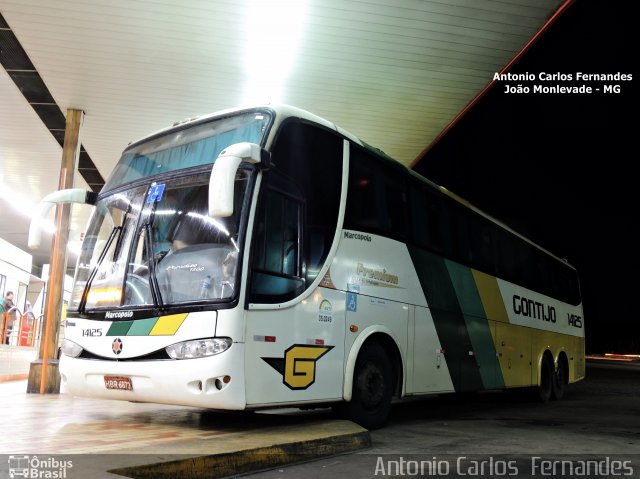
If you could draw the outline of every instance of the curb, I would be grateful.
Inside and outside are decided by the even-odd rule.
[[[136,479],[168,479],[180,478],[188,479],[211,478],[220,478],[253,472],[306,461],[328,456],[345,453],[367,448],[371,446],[371,441],[369,431],[359,432],[304,441],[281,444],[220,454],[196,456],[187,456],[183,459],[144,465],[112,469],[108,472]]]
[[[0,383],[5,382],[17,381],[22,380],[28,379],[28,373],[23,373],[25,374],[16,374],[4,375],[0,376]]]

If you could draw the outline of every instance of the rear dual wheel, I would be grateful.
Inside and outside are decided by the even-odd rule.
[[[554,377],[554,371],[552,362],[546,354],[542,359],[540,371],[540,384],[535,389],[535,396],[539,402],[546,403],[551,398],[553,389]]]
[[[568,372],[564,362],[561,358],[558,361],[558,366],[553,376],[552,391],[551,397],[555,400],[560,400],[564,395],[565,390],[568,382]]]
[[[535,389],[535,396],[538,401],[545,403],[550,399],[559,400],[563,398],[568,382],[568,371],[565,363],[560,356],[558,360],[558,367],[554,368],[553,360],[549,356],[545,355],[542,360],[540,372],[540,384]]]

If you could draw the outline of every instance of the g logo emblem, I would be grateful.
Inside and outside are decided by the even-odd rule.
[[[284,384],[293,390],[303,390],[308,388],[315,382],[316,368],[316,362],[332,349],[334,346],[297,345],[293,345],[285,351],[284,358],[261,358],[282,375]]]

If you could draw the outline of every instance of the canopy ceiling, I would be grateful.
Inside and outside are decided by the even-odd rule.
[[[290,0],[188,0],[85,0],[0,0],[0,49],[7,46],[6,35],[14,35],[60,109],[81,108],[86,114],[81,134],[82,143],[99,174],[106,178],[128,142],[185,118],[249,103],[282,102],[306,109],[337,124],[408,166],[534,35],[560,6],[560,0]],[[38,199],[57,189],[61,147],[19,87],[12,80],[21,72],[0,70],[0,237],[26,250],[29,210]],[[77,248],[90,208],[75,207],[70,246]],[[48,246],[36,251],[34,263],[48,262]],[[88,188],[87,182],[79,175],[75,186]],[[97,181],[86,173],[88,183]]]

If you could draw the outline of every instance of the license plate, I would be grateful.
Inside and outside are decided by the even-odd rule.
[[[127,377],[115,376],[104,376],[105,387],[108,389],[117,390],[133,390],[131,378]]]

